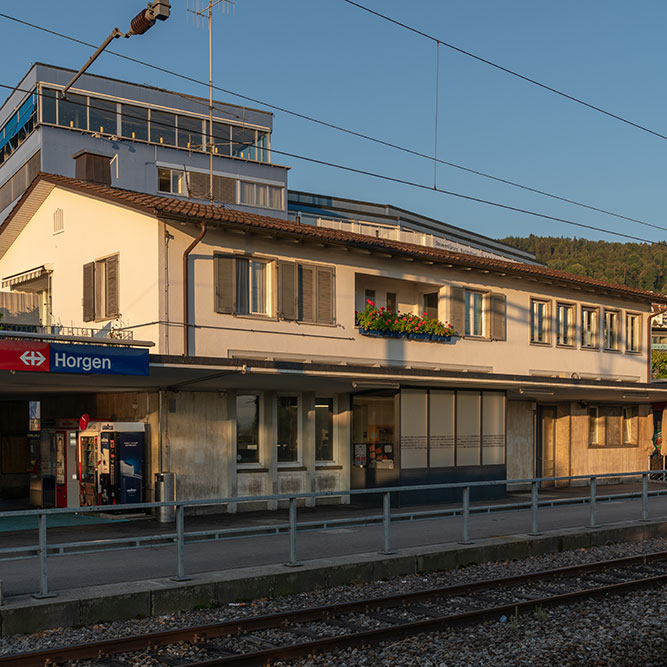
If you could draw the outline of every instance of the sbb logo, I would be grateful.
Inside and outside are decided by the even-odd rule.
[[[21,361],[27,366],[40,366],[45,362],[46,358],[41,352],[33,350],[24,352],[20,357]]]

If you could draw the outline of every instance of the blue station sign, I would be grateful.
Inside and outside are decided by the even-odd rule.
[[[0,340],[0,370],[82,374],[126,375],[149,376],[149,355],[147,350],[132,349],[97,345]]]
[[[50,343],[50,372],[62,373],[91,374],[128,375],[149,376],[149,356],[147,350],[141,350],[103,346]]]

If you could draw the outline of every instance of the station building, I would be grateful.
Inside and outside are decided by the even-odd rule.
[[[237,109],[219,121],[230,126],[230,147],[215,157],[214,173],[222,178],[219,205],[202,203],[206,155],[191,145],[179,146],[179,128],[189,127],[181,95],[85,75],[74,94],[85,97],[86,120],[74,121],[56,93],[72,73],[36,65],[19,87],[24,96],[36,95],[32,121],[0,168],[5,187],[33,159],[39,173],[26,172],[22,193],[13,190],[0,227],[0,307],[4,315],[0,344],[0,498],[30,496],[34,504],[89,504],[104,500],[115,449],[133,444],[140,423],[143,447],[140,466],[127,475],[125,494],[140,484],[141,498],[151,500],[155,473],[175,472],[178,498],[235,497],[455,481],[630,472],[647,469],[653,431],[651,404],[667,400],[667,392],[650,381],[651,320],[654,305],[667,305],[667,297],[545,268],[535,258],[498,242],[398,209],[305,193],[286,194],[286,169],[269,163],[271,115]],[[450,322],[455,332],[450,338],[380,336],[357,326],[357,316],[370,302],[383,309]],[[148,138],[124,128],[125,106],[146,108]],[[174,116],[174,134],[166,139],[152,134],[152,120],[157,112]],[[242,156],[234,146],[234,128],[251,119],[253,137],[238,144],[255,151]],[[109,103],[110,134],[93,113],[93,97]],[[0,111],[0,123],[25,107],[17,90]],[[426,502],[437,497],[431,492],[403,497],[400,502]],[[252,181],[256,199],[243,194]]]

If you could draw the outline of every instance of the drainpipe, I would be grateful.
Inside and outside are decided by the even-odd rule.
[[[652,380],[652,319],[667,312],[667,307],[666,307],[652,314],[649,314],[647,324],[647,381],[649,384]]]
[[[183,356],[189,356],[189,290],[188,267],[188,258],[193,249],[197,246],[204,237],[207,230],[207,223],[205,220],[201,225],[200,233],[186,249],[183,254],[183,324],[184,322],[183,337],[184,343]]]

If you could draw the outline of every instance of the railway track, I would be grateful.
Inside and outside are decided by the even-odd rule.
[[[204,626],[198,626],[0,657],[0,666],[25,667],[40,667],[44,665],[65,665],[74,660],[92,660],[98,665],[108,667],[126,667],[152,657],[154,663],[174,667],[178,666],[205,667],[216,665],[268,665],[275,661],[302,658],[312,654],[400,638],[454,626],[512,617],[546,607],[575,603],[592,597],[619,594],[640,588],[667,585],[667,551],[547,570],[499,579],[486,580],[280,613],[231,619]],[[188,657],[179,657],[185,651]]]

